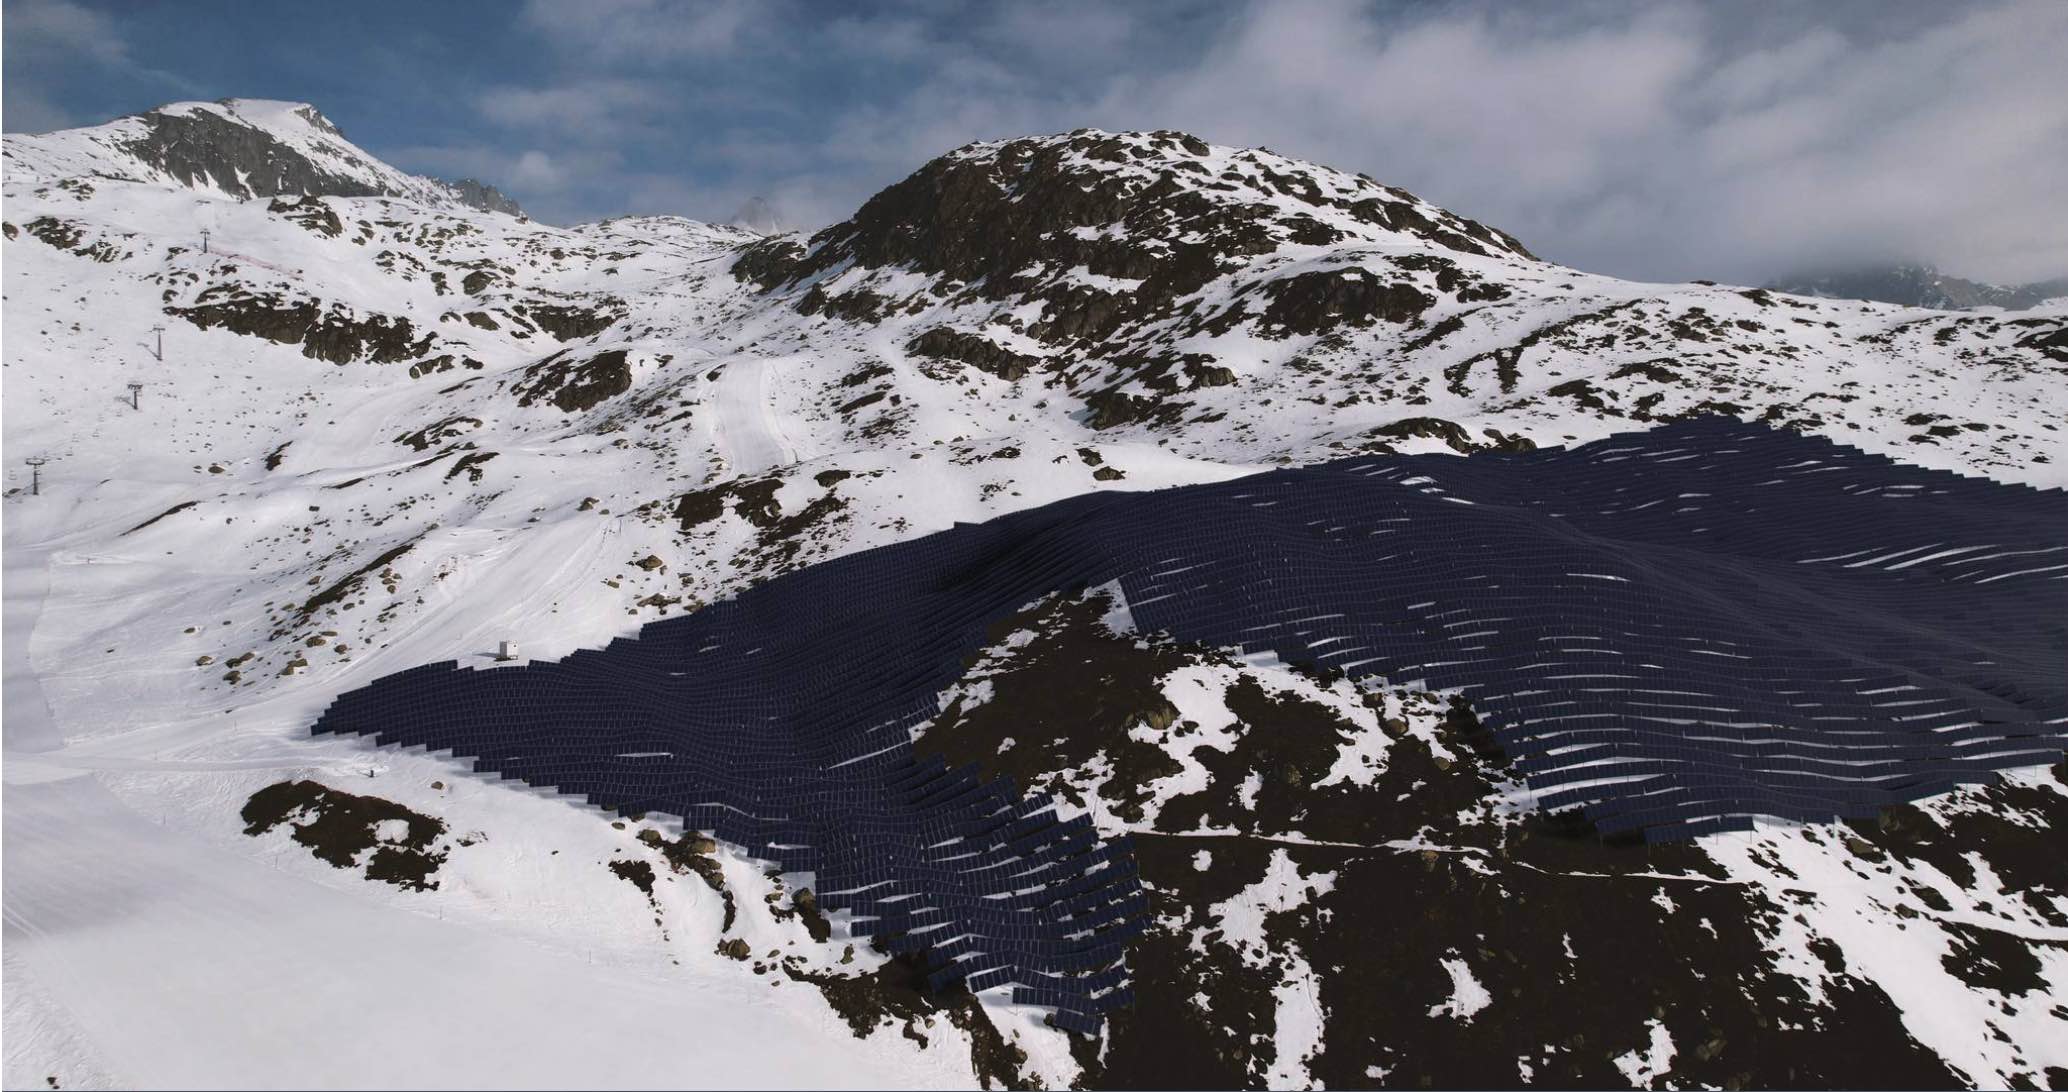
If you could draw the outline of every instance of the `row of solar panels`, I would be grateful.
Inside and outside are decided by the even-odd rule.
[[[914,755],[909,738],[998,620],[1048,593],[1118,582],[1139,625],[1174,637],[1463,692],[1549,805],[1583,807],[1601,828],[1667,839],[1747,826],[1754,813],[1806,819],[1857,814],[2059,752],[2068,706],[2068,584],[2019,554],[2068,544],[2068,506],[2061,495],[1916,470],[1806,436],[1701,419],[1572,449],[1482,456],[1366,458],[1186,489],[1084,496],[818,565],[558,663],[476,672],[429,664],[339,698],[316,727],[479,757],[481,766],[621,809],[671,813],[787,867],[817,870],[824,902],[898,950],[935,950],[936,976],[1021,986],[1059,1009],[1058,1023],[1094,1027],[1117,990],[1124,942],[1141,927],[1141,888],[1121,846],[1098,847],[1088,823],[1039,818],[1050,804]],[[1812,560],[1848,552],[1981,547],[1982,566],[1845,567]]]

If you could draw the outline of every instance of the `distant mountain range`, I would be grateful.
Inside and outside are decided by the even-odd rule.
[[[1999,285],[1949,275],[1928,264],[1905,263],[1783,278],[1766,284],[1767,289],[1798,295],[1863,300],[1939,310],[1964,310],[1993,307],[2016,311],[2030,309],[2050,300],[2068,298],[2068,277],[2017,285]]]

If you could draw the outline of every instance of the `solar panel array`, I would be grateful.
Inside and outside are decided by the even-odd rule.
[[[1602,832],[1639,831],[1654,841],[1749,827],[1756,814],[1809,821],[1859,816],[2015,766],[2055,761],[2068,738],[2068,495],[1909,467],[1814,437],[1706,417],[1563,450],[1362,458],[1176,490],[1087,495],[820,564],[562,661],[475,672],[446,662],[409,670],[338,698],[314,728],[469,756],[477,769],[574,794],[625,813],[666,812],[790,869],[815,871],[822,905],[852,911],[855,931],[927,956],[932,985],[1012,986],[1016,1000],[1056,1007],[1058,1024],[1087,1032],[1129,996],[1122,945],[1142,928],[1144,901],[1125,838],[1102,843],[1084,819],[1059,820],[1049,799],[914,755],[910,737],[996,621],[1048,593],[1119,581],[1138,625],[1179,638],[1465,694],[1549,809],[1581,808]]]

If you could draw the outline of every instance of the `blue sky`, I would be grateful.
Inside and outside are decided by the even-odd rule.
[[[1927,259],[1969,275],[2016,281],[2068,273],[2068,65],[2068,4],[2054,0],[1769,2],[1500,4],[1475,0],[1155,0],[1008,5],[925,0],[842,4],[776,0],[617,0],[106,3],[95,0],[9,0],[5,7],[5,129],[25,132],[97,122],[171,100],[241,96],[312,101],[362,146],[411,171],[493,181],[549,222],[661,211],[720,221],[761,195],[798,227],[827,223],[931,157],[967,141],[1077,128],[1182,128],[1221,143],[1257,145],[1371,175],[1512,231],[1543,255],[1585,268],[1640,278],[1755,281],[1800,267],[1879,259]]]

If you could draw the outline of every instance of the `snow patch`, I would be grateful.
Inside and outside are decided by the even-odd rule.
[[[1429,1010],[1430,1017],[1447,1015],[1466,1023],[1491,1003],[1491,996],[1472,973],[1468,964],[1461,958],[1445,957],[1438,962],[1452,980],[1452,993],[1449,999]]]

